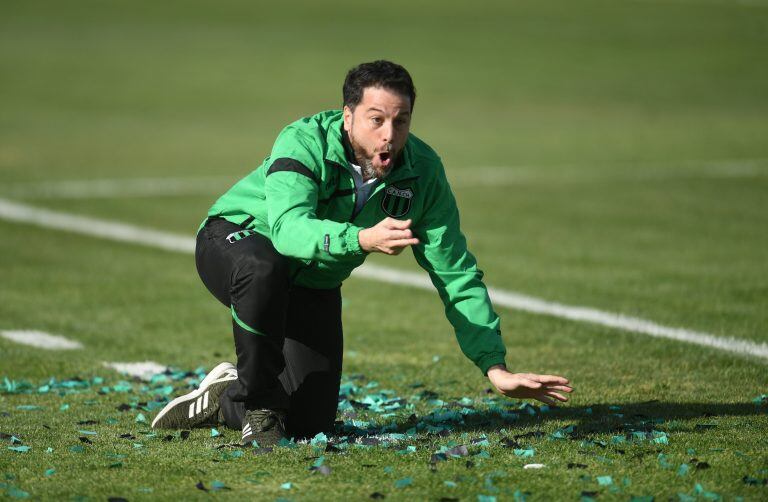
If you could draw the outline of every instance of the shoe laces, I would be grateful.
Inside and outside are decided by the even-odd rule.
[[[263,432],[271,429],[277,425],[279,425],[281,429],[285,428],[283,415],[275,410],[265,409],[260,409],[258,410],[246,410],[246,419],[252,426],[254,431],[258,431]]]

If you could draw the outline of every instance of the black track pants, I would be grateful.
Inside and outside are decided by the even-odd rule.
[[[197,236],[196,264],[201,279],[210,292],[231,311],[237,361],[238,379],[227,388],[222,397],[221,405],[228,427],[241,429],[245,409],[269,408],[288,410],[287,433],[294,437],[313,437],[316,433],[332,431],[336,413],[341,372],[343,345],[340,289],[321,290],[291,286],[286,258],[279,254],[265,237],[221,219],[210,219]]]

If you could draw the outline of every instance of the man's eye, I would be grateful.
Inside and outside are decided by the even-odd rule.
[[[379,125],[383,123],[383,120],[379,117],[375,117],[371,118],[371,121],[376,124]]]

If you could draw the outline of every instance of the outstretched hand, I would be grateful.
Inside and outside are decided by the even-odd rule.
[[[532,398],[550,405],[556,405],[557,401],[566,402],[569,398],[562,393],[570,393],[574,390],[569,384],[569,380],[563,377],[552,375],[540,375],[528,373],[512,373],[502,366],[494,366],[488,370],[487,374],[490,381],[498,391],[508,397],[519,398]]]
[[[403,221],[388,217],[372,227],[361,230],[358,234],[358,238],[360,246],[365,252],[379,252],[390,255],[397,255],[405,248],[409,246],[417,245],[419,242],[418,238],[414,238],[412,230],[409,228],[412,222],[411,218]]]

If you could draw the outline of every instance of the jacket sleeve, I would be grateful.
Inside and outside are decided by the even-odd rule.
[[[267,217],[272,243],[280,254],[298,259],[309,260],[327,261],[346,256],[363,254],[358,241],[358,234],[361,228],[348,223],[342,223],[318,218],[316,212],[319,197],[320,167],[316,164],[323,161],[313,159],[310,148],[302,148],[302,142],[293,137],[291,142],[277,140],[267,167],[265,186],[265,195],[267,207]]]
[[[446,316],[453,327],[462,352],[485,374],[490,367],[497,364],[504,364],[506,351],[500,332],[500,321],[493,309],[486,287],[482,281],[483,273],[477,266],[475,258],[467,249],[466,239],[460,230],[459,214],[455,199],[447,180],[441,164],[438,173],[429,190],[422,218],[414,226],[416,236],[420,239],[420,244],[413,246],[413,253],[420,266],[427,271],[445,307]]]

